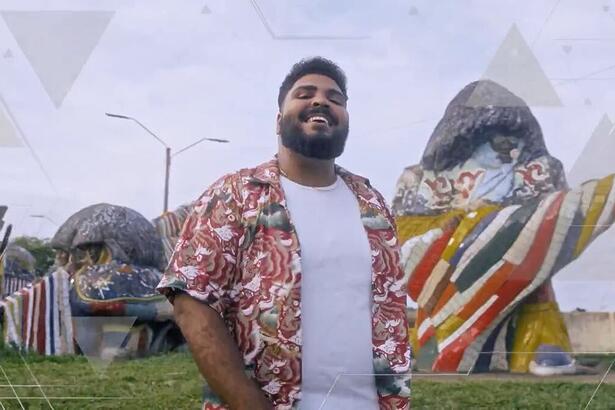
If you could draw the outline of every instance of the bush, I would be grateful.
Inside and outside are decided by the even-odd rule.
[[[29,251],[36,260],[35,267],[35,272],[37,276],[41,276],[47,273],[51,266],[53,265],[55,257],[55,252],[50,245],[50,241],[47,239],[41,239],[34,237],[22,236],[14,239],[11,243],[22,247]]]

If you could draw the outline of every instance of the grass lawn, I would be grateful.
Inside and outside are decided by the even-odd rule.
[[[201,381],[198,372],[189,355],[185,353],[172,354],[145,359],[114,362],[103,375],[95,371],[84,357],[46,358],[28,355],[23,359],[17,354],[0,349],[0,409],[45,409],[49,409],[45,395],[55,409],[198,409],[200,405],[200,389]],[[601,377],[596,375],[595,383],[558,381],[534,381],[521,378],[513,380],[476,380],[460,381],[458,377],[448,381],[441,378],[437,381],[417,376],[413,382],[413,409],[420,409],[519,409],[523,408],[542,409],[584,409]],[[590,409],[615,409],[615,384],[604,384],[591,402]],[[21,399],[21,403],[15,399],[16,393]]]

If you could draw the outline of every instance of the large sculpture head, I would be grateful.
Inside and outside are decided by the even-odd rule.
[[[448,105],[443,116],[432,133],[419,165],[412,166],[406,169],[399,181],[394,206],[397,215],[441,213],[452,209],[469,207],[477,203],[518,203],[567,187],[561,162],[549,155],[538,122],[523,100],[493,81],[482,80],[471,83],[462,89]]]
[[[10,243],[4,247],[0,246],[0,300],[30,283],[36,278],[36,261],[33,255],[26,249],[13,243]]]
[[[152,223],[136,211],[125,207],[112,205],[103,203],[90,206],[83,209],[74,214],[62,225],[54,236],[51,242],[52,247],[57,250],[56,264],[64,267],[70,274],[85,266],[108,263],[112,260],[122,263],[153,267],[160,269],[163,262],[163,254],[161,240]]]
[[[36,261],[33,255],[26,249],[15,244],[9,244],[6,249],[3,260],[2,260],[4,272],[7,274],[11,274],[17,276],[34,277]]]

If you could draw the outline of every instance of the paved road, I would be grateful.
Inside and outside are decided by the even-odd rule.
[[[425,380],[441,382],[471,382],[492,380],[503,381],[509,381],[513,382],[518,381],[547,382],[588,383],[594,384],[601,381],[606,371],[606,368],[600,372],[595,374],[572,375],[564,376],[540,377],[529,374],[495,373],[490,373],[472,374],[468,376],[455,374],[430,374],[415,372],[413,375],[414,380]],[[612,368],[603,383],[615,384],[615,368]]]

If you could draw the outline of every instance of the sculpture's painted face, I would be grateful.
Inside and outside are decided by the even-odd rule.
[[[430,171],[424,171],[418,187],[418,195],[426,208],[438,212],[450,209],[474,209],[488,203],[502,203],[513,195],[515,191],[521,189],[526,182],[522,176],[524,164],[520,163],[519,158],[525,147],[524,141],[514,136],[499,134],[494,134],[489,140],[476,147],[469,158],[450,169],[438,172]]]
[[[496,134],[490,139],[489,144],[494,151],[498,154],[498,158],[504,163],[509,163],[513,162],[518,158],[523,147],[523,143],[518,137],[499,134]]]
[[[110,253],[104,244],[100,243],[95,244],[90,244],[83,246],[73,247],[70,251],[62,250],[56,250],[56,255],[55,260],[56,266],[61,267],[72,276],[76,272],[83,268],[97,264],[109,263],[110,259]]]
[[[499,168],[507,164],[516,164],[525,144],[519,138],[512,136],[506,136],[497,134],[488,141],[476,148],[472,155],[464,164],[461,168],[466,168],[466,164],[478,164],[482,167],[489,168]]]
[[[496,169],[507,163],[511,162],[510,160],[506,161],[505,156],[500,152],[495,149],[491,143],[487,142],[478,147],[473,153],[471,157],[461,164],[461,169],[470,170],[477,168]]]
[[[495,134],[489,141],[484,143],[475,149],[470,158],[452,170],[450,177],[456,179],[463,173],[474,177],[473,183],[463,185],[467,190],[465,195],[455,199],[453,203],[453,207],[471,207],[473,202],[486,200],[497,203],[501,202],[508,196],[518,183],[515,179],[513,168],[518,165],[518,159],[524,147],[523,141],[516,137],[499,134]]]

